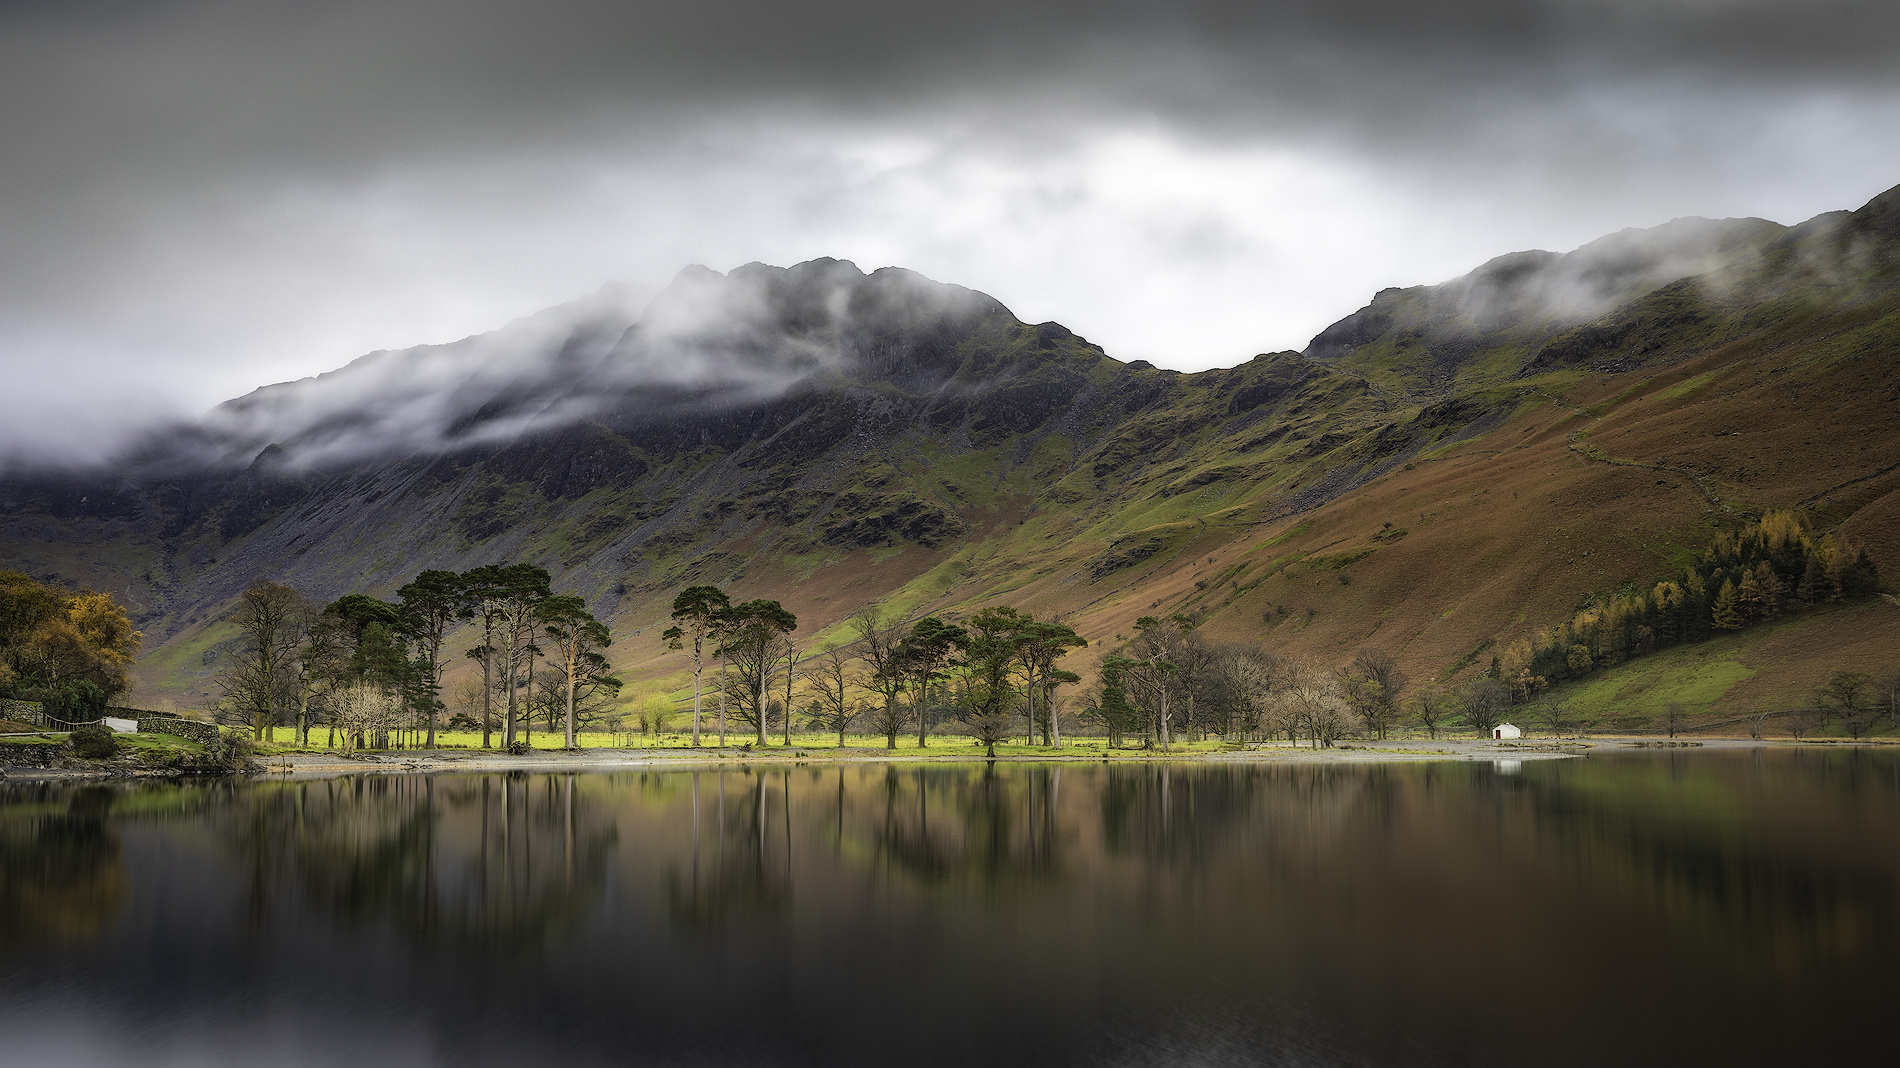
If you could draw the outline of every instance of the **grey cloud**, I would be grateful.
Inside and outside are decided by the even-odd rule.
[[[894,4],[884,0],[629,2],[611,0],[338,0],[328,3],[94,0],[0,4],[0,367],[23,383],[0,406],[0,451],[103,449],[141,403],[197,404],[345,352],[466,332],[623,276],[665,278],[682,263],[872,254],[985,288],[1101,339],[1112,352],[1188,366],[1296,344],[1380,285],[1438,281],[1505,249],[1580,243],[1604,231],[1690,213],[1800,216],[1857,203],[1900,178],[1900,7],[1887,0],[1343,0]],[[1293,149],[1367,179],[1334,199],[1275,204],[1265,188],[1254,211],[1323,216],[1300,231],[1342,248],[1304,251],[1241,233],[1232,210],[1156,209],[1157,192],[1122,219],[1046,161],[1085,157],[1092,138],[1152,129],[1199,152]],[[840,178],[839,144],[922,140],[935,172],[968,160],[1015,175],[1014,200],[953,228],[936,220],[972,211],[982,183],[902,186],[867,204],[864,183]],[[1232,321],[1204,353],[1131,351],[1095,322],[1126,328],[1134,305],[1151,320]],[[1445,214],[1441,240],[1387,233],[1414,246],[1376,281],[1349,268],[1378,254],[1366,225],[1404,212]],[[1022,266],[1021,240],[1075,241],[1087,212],[1103,212],[1092,263]],[[1297,308],[1270,303],[1252,320],[1207,279],[1262,270],[1254,289],[1298,291]],[[70,384],[48,368],[85,365],[99,413],[47,415],[44,403]],[[1127,294],[1163,274],[1182,279],[1153,298]],[[1067,228],[1023,226],[1024,217],[1067,217]]]

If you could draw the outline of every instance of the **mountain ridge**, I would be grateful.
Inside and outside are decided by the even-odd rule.
[[[1665,255],[1652,231],[1623,231],[1568,254],[1512,254],[1440,286],[1384,291],[1299,352],[1266,353],[1236,367],[1184,374],[1116,360],[1057,323],[1025,324],[993,297],[891,267],[866,274],[846,260],[682,273],[659,295],[654,324],[539,334],[535,375],[486,335],[426,349],[419,366],[455,345],[489,363],[479,386],[444,395],[433,378],[359,422],[346,404],[311,403],[290,434],[260,433],[245,411],[229,418],[217,458],[192,472],[174,458],[91,475],[0,479],[0,565],[108,588],[133,602],[151,639],[140,682],[151,695],[195,696],[216,668],[222,605],[258,576],[292,581],[325,598],[356,589],[386,593],[423,568],[531,559],[615,624],[621,667],[662,676],[678,667],[646,638],[677,587],[705,580],[787,600],[821,635],[874,599],[902,611],[953,610],[991,598],[1070,615],[1105,648],[1141,613],[1201,611],[1214,633],[1329,658],[1367,642],[1389,643],[1419,678],[1441,674],[1480,641],[1558,619],[1592,588],[1651,578],[1730,516],[1804,500],[1849,534],[1864,534],[1889,575],[1900,571],[1881,518],[1893,511],[1894,434],[1863,441],[1851,431],[1893,424],[1878,391],[1895,381],[1897,196],[1890,195],[1789,228],[1759,220],[1675,221]],[[1727,430],[1687,439],[1685,428],[1761,419],[1789,397],[1859,415],[1790,421],[1783,460],[1728,455]],[[1628,533],[1588,551],[1606,567],[1574,567],[1575,515],[1558,501],[1578,501]],[[393,459],[332,448],[369,425],[426,430]],[[1549,314],[1549,293],[1582,279],[1608,308]],[[1706,271],[1668,279],[1656,264],[1692,262]],[[1440,492],[1468,502],[1455,520],[1433,499]]]

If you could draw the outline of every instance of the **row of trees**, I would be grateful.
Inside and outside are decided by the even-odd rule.
[[[1833,535],[1815,536],[1802,517],[1790,511],[1771,511],[1736,533],[1718,532],[1696,564],[1644,591],[1629,591],[1581,611],[1564,623],[1511,644],[1497,657],[1495,675],[1505,682],[1514,701],[1529,701],[1543,687],[1671,645],[1772,620],[1788,610],[1873,595],[1878,585],[1878,569],[1866,551]]]
[[[424,746],[434,748],[442,709],[442,678],[455,653],[444,648],[456,628],[473,622],[478,639],[464,654],[480,664],[482,746],[492,747],[497,695],[504,700],[503,742],[515,747],[532,700],[560,707],[570,748],[578,725],[608,706],[621,686],[602,654],[612,637],[578,596],[553,593],[547,571],[529,564],[481,566],[464,572],[427,570],[399,589],[395,603],[356,593],[322,606],[289,585],[263,580],[244,590],[233,618],[243,642],[223,676],[226,694],[260,738],[266,728],[288,719],[296,726],[298,744],[307,744],[311,727],[321,720],[342,731],[345,745],[387,746],[390,732],[413,731]],[[536,688],[536,665],[544,659],[549,663]]]
[[[39,701],[53,717],[76,722],[96,719],[107,705],[128,689],[128,670],[143,639],[123,608],[105,593],[71,590],[43,584],[20,572],[0,571],[0,696]]]
[[[852,642],[830,645],[801,660],[795,640],[796,617],[775,601],[754,600],[735,605],[717,586],[695,586],[676,597],[672,626],[662,634],[670,649],[691,650],[694,679],[692,744],[701,744],[706,669],[711,660],[719,661],[719,737],[723,745],[728,712],[753,728],[757,743],[765,744],[768,721],[776,712],[788,742],[801,679],[806,683],[804,711],[809,722],[842,738],[851,725],[865,721],[895,749],[898,735],[914,723],[920,748],[927,746],[930,728],[952,717],[992,753],[1020,714],[1033,735],[1040,726],[1045,744],[1060,745],[1060,720],[1053,710],[1056,687],[1081,681],[1078,675],[1058,668],[1056,661],[1087,642],[1061,621],[1040,620],[1007,606],[988,606],[961,623],[933,616],[910,622],[894,620],[876,605],[851,618]],[[773,701],[782,680],[784,701]]]
[[[782,726],[788,745],[795,713],[803,712],[807,724],[843,737],[854,725],[882,735],[891,749],[907,728],[927,748],[931,731],[951,724],[993,753],[995,744],[1020,729],[1031,743],[1061,746],[1065,701],[1060,688],[1081,682],[1058,662],[1088,642],[1061,620],[1043,620],[1008,606],[990,606],[964,618],[894,619],[877,605],[858,612],[848,623],[851,639],[802,656],[793,637],[797,619],[774,600],[735,604],[716,586],[695,586],[679,594],[665,639],[669,648],[690,652],[694,678],[692,744],[701,744],[707,696],[717,695],[719,744],[725,744],[728,717],[737,718],[764,745],[770,725]],[[1337,672],[1253,646],[1207,640],[1193,617],[1139,619],[1136,637],[1106,658],[1092,702],[1074,714],[1081,722],[1104,729],[1115,746],[1130,736],[1166,749],[1183,735],[1255,738],[1282,736],[1324,747],[1357,728],[1382,737],[1405,715],[1406,676],[1387,653],[1367,649]]]
[[[1304,737],[1317,747],[1327,747],[1355,728],[1382,739],[1402,716],[1407,676],[1386,652],[1365,649],[1343,668],[1331,671],[1303,658],[1279,656],[1257,646],[1209,641],[1199,630],[1196,617],[1139,618],[1136,637],[1104,661],[1097,700],[1084,714],[1107,730],[1113,745],[1125,735],[1136,735],[1167,750],[1184,733],[1241,740],[1283,736],[1295,742]]]

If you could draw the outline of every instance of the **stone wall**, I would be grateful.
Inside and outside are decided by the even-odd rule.
[[[45,768],[52,766],[55,758],[67,751],[67,746],[63,745],[29,744],[0,739],[0,767],[17,767]]]
[[[44,725],[40,702],[0,698],[0,719],[14,720],[36,726]]]
[[[126,718],[137,718],[140,732],[163,733],[186,739],[207,746],[216,745],[220,736],[220,729],[217,725],[149,711],[124,709],[109,709],[109,713],[128,714]]]

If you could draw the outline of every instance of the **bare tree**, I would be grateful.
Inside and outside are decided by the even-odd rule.
[[[1770,713],[1765,710],[1754,710],[1748,717],[1748,724],[1747,728],[1751,738],[1759,740],[1764,736],[1766,728],[1766,721]]]
[[[1382,739],[1386,737],[1391,724],[1397,720],[1406,676],[1391,656],[1381,650],[1361,650],[1353,661],[1339,672],[1339,679],[1345,699],[1364,722],[1369,732]]]
[[[1466,682],[1454,691],[1461,711],[1467,724],[1483,736],[1489,736],[1500,721],[1510,701],[1509,689],[1499,680],[1488,677],[1480,677]]]
[[[400,701],[384,687],[370,681],[357,681],[343,687],[334,703],[333,717],[343,731],[345,752],[351,752],[363,738],[381,734],[392,726],[400,707]]]
[[[1345,731],[1348,721],[1349,707],[1335,675],[1304,659],[1288,658],[1282,662],[1279,693],[1287,716],[1296,731],[1306,733],[1314,748],[1330,748]]]
[[[1868,699],[1875,689],[1875,681],[1866,673],[1841,671],[1834,674],[1816,693],[1817,702],[1827,713],[1831,713],[1845,732],[1856,741],[1871,729],[1881,710],[1872,706]]]
[[[1783,718],[1783,725],[1797,742],[1806,734],[1818,729],[1825,719],[1820,709],[1809,707],[1803,707],[1789,711]]]
[[[255,739],[262,739],[267,728],[275,725],[279,712],[296,700],[299,689],[298,654],[305,627],[312,617],[302,595],[291,586],[260,580],[241,593],[233,621],[243,638],[242,648],[225,672],[222,680],[227,693],[248,719]]]
[[[890,622],[882,606],[872,605],[860,610],[851,617],[850,624],[858,639],[854,645],[866,669],[860,683],[880,695],[880,703],[870,711],[870,724],[887,738],[887,748],[895,749],[897,736],[904,723],[900,697],[904,685],[906,672],[898,651],[903,636],[898,627]]]
[[[1660,722],[1668,737],[1672,739],[1686,726],[1688,717],[1687,712],[1681,704],[1676,702],[1666,704],[1660,718]]]
[[[1429,737],[1435,739],[1440,725],[1451,717],[1457,710],[1456,699],[1439,687],[1429,686],[1416,692],[1409,704],[1412,717],[1428,730]]]
[[[814,717],[827,730],[837,732],[839,749],[845,746],[845,731],[863,710],[851,694],[852,682],[851,659],[840,647],[826,646],[809,663],[805,676],[817,694],[813,707]]]
[[[1874,681],[1874,691],[1876,704],[1888,718],[1890,726],[1900,726],[1900,668],[1894,668],[1883,673]]]
[[[1259,735],[1266,727],[1279,668],[1279,659],[1265,650],[1256,647],[1230,646],[1225,652],[1223,664],[1233,699],[1234,710],[1230,729],[1245,736]]]

